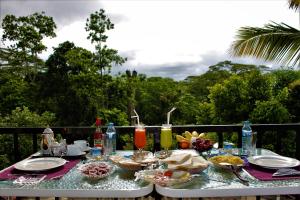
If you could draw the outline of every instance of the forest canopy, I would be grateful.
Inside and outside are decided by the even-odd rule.
[[[68,126],[93,125],[96,116],[100,116],[106,122],[112,121],[119,125],[128,125],[132,123],[131,115],[134,108],[139,112],[142,122],[148,125],[160,125],[166,121],[166,112],[175,106],[177,109],[172,118],[172,124],[225,124],[240,123],[244,120],[249,119],[254,123],[274,123],[299,122],[299,84],[300,72],[291,68],[281,68],[273,71],[266,66],[260,66],[222,61],[211,66],[205,73],[188,77],[183,81],[176,81],[170,78],[154,77],[148,77],[140,71],[129,71],[113,76],[110,72],[112,67],[120,67],[127,60],[118,54],[117,50],[109,48],[106,43],[108,37],[106,31],[114,29],[114,25],[106,15],[103,9],[91,14],[86,21],[85,29],[88,33],[88,38],[95,47],[95,52],[77,46],[72,42],[66,41],[53,48],[53,53],[44,61],[39,58],[38,54],[45,50],[46,46],[42,43],[42,39],[48,37],[55,37],[56,25],[53,18],[42,13],[35,13],[31,15],[18,17],[11,15],[5,16],[2,22],[3,31],[2,41],[9,41],[11,45],[1,48],[0,67],[0,92],[2,99],[0,106],[0,121],[3,127],[15,122],[9,121],[16,110],[26,110],[41,116],[46,113],[52,116],[46,123],[52,126]],[[28,122],[29,127],[35,124]]]

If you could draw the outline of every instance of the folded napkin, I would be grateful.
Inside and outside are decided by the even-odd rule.
[[[44,174],[46,175],[45,179],[57,179],[63,177],[63,175],[67,173],[68,172],[80,162],[80,159],[75,159],[71,160],[70,158],[66,164],[60,167],[46,171],[38,172],[26,172],[15,169],[14,166],[12,166],[4,170],[0,173],[0,180],[12,180],[24,175],[28,175],[32,174],[35,175],[40,174]]]
[[[278,170],[274,169],[268,169],[257,166],[247,163],[246,163],[244,167],[244,168],[249,174],[258,179],[264,181],[282,180],[299,179],[300,179],[300,175],[296,175],[282,176],[273,176],[273,174]],[[300,166],[299,166],[293,169],[297,170],[300,170]]]
[[[288,168],[283,168],[278,170],[271,176],[275,177],[286,176],[297,176],[299,175],[300,177],[300,171],[294,169]]]

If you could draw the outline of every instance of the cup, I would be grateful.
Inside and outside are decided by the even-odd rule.
[[[232,149],[233,151],[234,144],[229,142],[223,142],[223,148],[225,152],[232,154]]]
[[[67,145],[67,155],[70,156],[77,156],[82,154],[82,150],[81,149],[78,145],[72,144],[71,145]]]
[[[89,147],[89,143],[85,140],[75,140],[74,143],[74,145],[77,145],[81,150],[82,151],[87,151],[88,147]]]
[[[147,140],[146,139],[146,131],[144,127],[145,126],[139,125],[135,127],[134,139],[134,143],[136,147],[140,150],[142,150],[146,145]]]
[[[53,156],[61,156],[61,152],[62,154],[61,149],[61,148],[60,144],[54,144],[50,146],[51,151]]]
[[[250,154],[251,156],[255,156],[256,154],[256,148],[257,136],[257,132],[252,132],[251,139]]]
[[[94,156],[100,156],[101,154],[101,149],[97,147],[93,147],[92,149],[91,147],[91,155]]]
[[[167,156],[169,155],[169,150],[172,145],[172,125],[170,124],[162,124],[161,130],[160,141],[161,146],[164,150]]]

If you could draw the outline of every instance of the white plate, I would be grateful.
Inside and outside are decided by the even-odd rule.
[[[42,158],[36,158],[32,159],[24,160],[14,165],[15,168],[19,170],[26,171],[44,171],[56,168],[62,166],[66,163],[66,160],[61,158],[51,157],[44,157]]]
[[[296,160],[297,159],[282,156],[272,155],[266,155],[264,156],[257,156],[249,157],[248,160],[249,163],[260,166],[266,168],[275,169],[284,168],[288,168],[295,167],[300,165],[300,161]]]

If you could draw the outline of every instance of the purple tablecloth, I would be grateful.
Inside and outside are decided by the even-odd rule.
[[[19,176],[27,174],[30,175],[30,173],[35,174],[42,174],[46,175],[45,179],[57,179],[63,177],[63,175],[67,173],[68,172],[80,162],[80,159],[76,159],[70,160],[66,159],[68,162],[64,165],[60,167],[46,171],[40,172],[26,172],[15,169],[14,166],[12,166],[6,169],[0,173],[0,180],[10,180],[18,178]]]
[[[300,176],[290,176],[276,177],[272,177],[272,176],[276,171],[276,169],[268,169],[257,166],[247,163],[244,168],[247,172],[256,178],[263,181],[267,181],[282,180],[299,179],[300,179]],[[300,166],[299,166],[293,169],[300,170]]]

